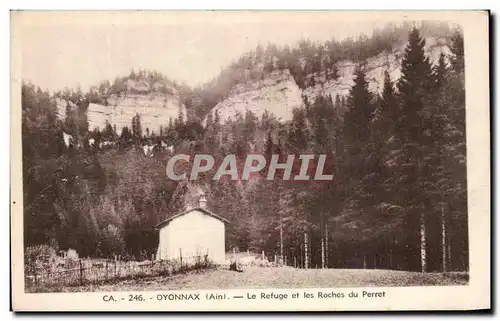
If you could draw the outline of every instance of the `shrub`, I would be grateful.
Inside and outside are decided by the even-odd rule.
[[[25,275],[32,274],[36,272],[46,272],[51,271],[55,268],[57,256],[56,250],[52,247],[48,245],[42,244],[44,245],[38,245],[27,247],[25,250]]]

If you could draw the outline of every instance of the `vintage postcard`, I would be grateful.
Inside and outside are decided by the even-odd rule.
[[[308,311],[463,310],[490,309],[490,197],[489,12],[485,11],[269,11],[136,11],[12,11],[11,16],[11,158],[12,310],[17,311]]]

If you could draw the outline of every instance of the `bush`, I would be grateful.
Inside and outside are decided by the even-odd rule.
[[[57,256],[56,250],[52,247],[44,244],[45,245],[39,245],[27,247],[25,250],[25,273],[26,275],[43,272],[51,271],[55,268]]]

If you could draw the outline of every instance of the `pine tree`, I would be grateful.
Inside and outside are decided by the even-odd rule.
[[[29,143],[22,143],[23,188],[24,196],[24,238],[25,246],[43,244],[52,241],[58,242],[54,231],[60,230],[61,219],[54,210],[54,205],[57,201],[57,195],[64,193],[59,181],[64,178],[68,165],[68,158],[64,156],[65,148],[62,137],[61,122],[57,119],[55,106],[48,93],[44,92],[32,85],[23,82],[21,90],[22,124],[22,140]]]
[[[252,144],[255,140],[255,135],[257,127],[258,122],[258,118],[255,115],[251,110],[247,110],[245,114],[244,125],[242,133],[242,137],[245,142],[252,142]]]
[[[368,174],[365,178],[363,192],[370,197],[370,201],[366,204],[369,215],[368,221],[372,235],[366,236],[369,241],[372,237],[384,249],[377,254],[379,258],[385,258],[389,261],[393,261],[392,254],[401,225],[402,208],[399,204],[398,194],[399,190],[398,181],[399,177],[394,171],[392,155],[397,152],[398,144],[397,134],[395,129],[400,117],[400,110],[393,83],[387,70],[384,76],[384,85],[382,93],[378,100],[378,107],[376,111],[375,121],[372,125],[371,136],[367,144]],[[392,269],[392,262],[388,267]]]
[[[452,68],[456,71],[463,71],[464,69],[464,39],[462,34],[460,30],[456,30],[452,38],[452,44],[451,48],[450,48],[453,55],[452,59],[451,60]]]
[[[426,161],[427,169],[426,182],[428,198],[432,205],[427,215],[428,231],[429,262],[428,267],[428,271],[446,271],[446,259],[443,258],[447,251],[445,238],[447,233],[448,217],[446,209],[448,201],[446,196],[447,184],[442,184],[448,181],[449,177],[449,172],[446,163],[447,156],[445,151],[448,144],[448,140],[445,134],[447,126],[449,122],[449,115],[447,115],[447,97],[445,97],[445,90],[448,80],[448,71],[444,58],[443,53],[434,69],[435,93],[432,93],[435,97],[432,104],[428,104],[423,114],[426,118],[426,129],[429,135],[428,146],[428,150],[426,154]],[[437,263],[442,260],[441,264]]]
[[[94,129],[91,133],[91,137],[95,140],[94,145],[96,147],[98,147],[100,144],[102,140],[102,136],[100,130],[99,132],[98,128],[94,128]]]
[[[124,146],[128,145],[129,140],[133,138],[132,134],[127,126],[126,126],[122,128],[122,132],[120,138],[121,141]]]
[[[102,137],[103,137],[108,140],[112,140],[114,136],[114,134],[113,129],[111,125],[107,120],[105,126],[103,133],[102,132]]]
[[[131,136],[137,141],[139,141],[142,137],[142,128],[141,124],[140,115],[137,113],[132,119],[132,128],[131,126],[132,131]]]
[[[409,269],[427,272],[427,234],[426,230],[427,212],[429,205],[427,198],[423,193],[426,189],[424,179],[425,154],[428,148],[428,138],[424,132],[426,122],[422,115],[424,108],[430,104],[429,93],[433,92],[433,81],[431,64],[425,54],[425,40],[421,38],[418,29],[414,28],[409,32],[409,40],[402,63],[402,76],[398,83],[398,87],[401,101],[401,116],[396,128],[400,144],[400,158],[398,174],[400,178],[401,205],[406,209],[406,215],[405,222],[406,226]]]
[[[66,109],[65,128],[68,133],[74,137],[75,141],[76,142],[79,131],[78,118],[76,107],[72,102],[68,101],[65,103],[67,104]]]
[[[137,133],[136,126],[137,128],[136,121],[136,116],[135,116],[133,117],[132,118],[131,124],[132,136],[135,137]]]
[[[260,126],[262,131],[266,132],[270,130],[271,128],[269,112],[266,110],[264,110],[264,111],[261,118],[261,122]]]
[[[434,190],[435,217],[434,224],[440,227],[437,235],[436,246],[439,257],[434,257],[435,261],[440,261],[441,266],[434,268],[444,271],[455,270],[468,271],[468,253],[467,204],[465,122],[465,98],[463,60],[463,37],[457,32],[453,38],[451,64],[451,68],[444,68],[441,85],[436,104],[435,113],[432,130],[433,152],[432,156],[434,180],[430,181]]]
[[[441,89],[444,84],[445,78],[446,80],[446,75],[448,67],[446,61],[446,57],[444,53],[441,53],[438,60],[438,64],[433,68],[433,74],[435,78],[435,86],[436,90],[437,90]]]
[[[364,255],[371,251],[364,245],[369,244],[366,239],[366,231],[373,231],[373,222],[370,218],[373,205],[373,189],[376,184],[373,180],[373,172],[372,155],[373,147],[371,143],[372,120],[374,116],[374,106],[372,94],[368,91],[368,85],[362,68],[358,67],[355,73],[355,80],[347,98],[347,110],[344,115],[344,121],[341,134],[343,144],[339,158],[340,173],[336,176],[344,190],[344,196],[342,200],[343,207],[340,216],[344,218],[346,224],[351,224],[356,227],[351,231],[352,237],[358,236],[359,250]]]
[[[309,111],[308,116],[310,123],[312,143],[314,148],[317,153],[322,153],[331,151],[334,147],[334,143],[333,139],[335,135],[332,135],[338,123],[334,107],[330,96],[325,97],[321,95],[318,95],[312,107]]]
[[[266,157],[268,162],[270,161],[273,154],[274,148],[274,143],[271,134],[271,133],[269,130],[267,137],[264,148],[265,154]]]
[[[306,121],[306,114],[304,109],[297,108],[293,110],[293,116],[292,120],[288,134],[287,146],[291,151],[296,152],[302,152],[308,149],[309,133]]]
[[[394,131],[395,126],[400,116],[400,109],[396,98],[396,94],[394,90],[394,85],[390,77],[389,73],[385,70],[384,77],[384,86],[382,94],[380,101],[380,105],[377,111],[377,122],[379,129],[379,134],[383,135],[382,139],[386,140],[390,138],[395,134]]]
[[[346,160],[348,169],[353,179],[359,179],[363,174],[364,149],[365,143],[370,139],[370,124],[374,115],[374,107],[372,101],[372,95],[368,89],[368,84],[366,80],[364,72],[359,67],[355,73],[355,77],[354,84],[349,93],[347,100],[347,110],[344,116],[343,132],[342,133],[346,151]]]

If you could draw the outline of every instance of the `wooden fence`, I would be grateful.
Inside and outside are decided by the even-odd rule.
[[[133,261],[101,260],[78,260],[72,264],[77,266],[66,269],[55,269],[51,271],[44,271],[32,269],[31,273],[25,276],[26,283],[26,287],[49,286],[74,286],[90,284],[98,284],[116,280],[149,276],[168,276],[179,272],[209,267],[210,263],[206,254],[202,256],[186,257],[178,260],[150,261],[139,262]]]

